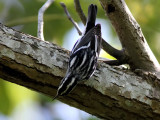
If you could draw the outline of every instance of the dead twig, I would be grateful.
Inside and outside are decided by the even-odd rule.
[[[75,7],[78,14],[81,20],[84,25],[86,24],[87,19],[81,7],[79,0],[74,0]]]
[[[44,13],[48,8],[54,1],[55,0],[47,0],[43,6],[39,9],[38,14],[38,24],[37,37],[44,41],[44,37],[43,30],[44,24],[43,17]]]
[[[72,18],[69,13],[65,4],[61,2],[62,3],[60,3],[62,7],[63,7],[66,14],[68,18],[72,23],[75,27],[77,31],[79,34],[80,35],[82,35],[82,33],[78,25]]]

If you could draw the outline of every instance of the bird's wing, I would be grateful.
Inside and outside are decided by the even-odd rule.
[[[80,39],[77,41],[72,50],[72,54],[73,53],[77,50],[82,47],[88,47],[86,46],[90,43],[89,42],[93,41],[94,43],[95,37],[95,36],[93,32],[94,32],[94,28],[91,29],[91,30]]]

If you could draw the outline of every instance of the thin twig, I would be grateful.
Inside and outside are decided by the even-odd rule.
[[[55,0],[47,0],[45,4],[39,9],[38,14],[38,26],[37,37],[44,41],[43,27],[44,27],[43,17],[44,13],[48,8],[54,1]]]
[[[72,22],[76,29],[80,36],[81,34],[82,36],[82,33],[77,23],[73,20],[68,11],[66,5],[62,2],[60,3],[62,7],[63,7],[66,14],[69,20]]]
[[[84,25],[86,25],[87,18],[86,17],[81,7],[79,0],[74,0],[75,7],[78,14]]]

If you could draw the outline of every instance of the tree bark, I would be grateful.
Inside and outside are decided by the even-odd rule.
[[[67,104],[85,111],[100,118],[113,120],[114,119],[129,119],[133,120],[142,119],[140,120],[146,119],[150,120],[151,119],[157,120],[160,119],[160,87],[156,84],[158,80],[155,76],[145,75],[147,76],[140,77],[135,74],[129,70],[125,69],[121,67],[112,67],[106,64],[99,60],[97,70],[91,79],[80,84],[68,95],[63,97],[60,97],[57,99]],[[61,79],[62,79],[65,74],[67,66],[69,56],[68,51],[52,43],[47,42],[23,33],[16,31],[13,29],[0,24],[0,78],[26,87],[35,91],[40,92],[49,96],[52,98],[55,96],[57,88]]]
[[[128,63],[133,70],[136,69],[140,69],[144,71],[151,72],[153,72],[159,74],[160,70],[160,66],[157,60],[150,49],[139,25],[132,15],[124,0],[99,0],[113,26],[119,38],[126,55],[128,56]]]

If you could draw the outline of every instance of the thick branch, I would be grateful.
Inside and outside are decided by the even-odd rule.
[[[160,88],[151,82],[146,83],[146,79],[139,77],[130,71],[115,67],[111,67],[107,65],[102,62],[99,62],[98,68],[92,78],[84,83],[80,84],[67,96],[57,98],[61,101],[85,111],[98,117],[106,119],[129,119],[133,120],[140,119],[152,119],[156,120],[160,119]],[[59,47],[54,44],[43,41],[29,35],[24,34],[16,31],[10,28],[4,26],[0,23],[0,77],[5,80],[24,86],[52,97],[56,94],[57,87],[60,81],[63,77],[67,68],[68,56],[69,58],[68,51],[63,49]]]
[[[145,71],[155,72],[159,72],[160,70],[160,66],[158,62],[150,49],[143,34],[139,25],[134,18],[126,5],[124,0],[99,0],[107,15],[115,29],[118,35],[121,42],[122,46],[125,50],[125,54],[128,56],[129,56],[128,62],[132,69],[141,69]]]

